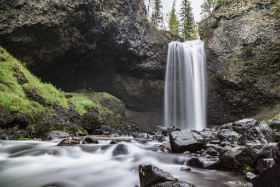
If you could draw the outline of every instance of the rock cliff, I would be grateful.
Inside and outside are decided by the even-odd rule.
[[[66,91],[73,91],[79,89],[89,89],[108,92],[122,99],[128,108],[137,112],[162,110],[164,69],[168,43],[166,33],[157,31],[149,26],[143,0],[60,0],[32,1],[15,0],[11,1],[0,1],[0,12],[0,44],[22,61],[28,62],[27,66],[44,81],[49,81]]]
[[[207,59],[209,74],[208,78],[209,86],[209,104],[208,108],[209,124],[220,124],[224,122],[234,121],[243,117],[254,117],[260,120],[267,118],[277,112],[277,107],[280,103],[280,30],[279,1],[251,0],[234,0],[230,3],[219,8],[209,17],[200,23],[200,35],[206,42]]]

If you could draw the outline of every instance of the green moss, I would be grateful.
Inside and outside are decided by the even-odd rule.
[[[256,51],[250,46],[245,46],[243,49],[243,53],[249,56],[252,56],[256,54]]]
[[[20,138],[17,140],[33,140],[30,138]]]
[[[249,172],[253,172],[253,169],[249,166],[247,167],[246,168],[243,172],[245,174],[247,174]]]

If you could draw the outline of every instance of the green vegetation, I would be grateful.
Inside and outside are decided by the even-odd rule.
[[[227,4],[231,2],[231,0],[204,0],[204,2],[201,6],[202,10],[202,12],[204,15],[206,17],[212,14],[213,11],[218,9],[220,7],[225,4]]]
[[[179,35],[179,22],[176,15],[175,4],[176,1],[174,0],[173,3],[172,11],[169,19],[169,29],[172,35]]]
[[[180,13],[182,25],[182,30],[181,30],[183,37],[184,40],[192,40],[197,39],[197,29],[194,21],[194,17],[192,13],[192,9],[191,4],[189,0],[183,0],[181,6]]]
[[[161,0],[154,0],[154,3],[152,16],[151,20],[152,18],[152,23],[155,28],[159,29],[159,27],[162,27],[163,29],[163,24],[164,24],[163,20],[163,16],[162,9]]]
[[[125,116],[126,109],[124,104],[118,99],[107,93],[89,93],[85,91],[78,93],[65,93],[49,83],[42,83],[40,79],[31,74],[21,62],[13,57],[4,49],[0,46],[0,106],[2,106],[13,114],[24,114],[28,116],[32,119],[34,118],[35,114],[40,114],[50,116],[56,115],[53,109],[53,105],[59,105],[66,109],[69,109],[71,105],[82,117],[87,111],[94,109],[98,111],[102,116],[109,115],[115,115],[120,114],[121,116]],[[26,96],[31,94],[31,97]]]
[[[245,46],[243,49],[243,53],[249,56],[252,56],[256,54],[255,50],[250,46]]]
[[[280,4],[277,4],[275,12],[277,17],[280,18]]]
[[[247,174],[249,172],[253,172],[253,169],[249,166],[247,167],[246,168],[243,172],[245,174]]]

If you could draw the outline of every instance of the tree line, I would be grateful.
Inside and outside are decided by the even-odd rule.
[[[167,21],[163,13],[163,9],[162,5],[161,0],[146,0],[147,9],[151,24],[157,29],[166,30],[165,19],[168,23],[168,28],[172,35],[174,36],[178,35],[182,37],[184,41],[197,39],[197,24],[195,23],[190,0],[181,0],[180,8],[178,14],[176,11],[176,0],[173,0],[173,4],[171,13],[167,17]],[[202,9],[202,14],[204,18],[210,15],[216,9],[222,5],[231,1],[232,0],[205,0],[201,7]]]

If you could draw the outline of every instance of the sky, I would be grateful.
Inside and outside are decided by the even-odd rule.
[[[193,9],[193,14],[196,22],[199,22],[201,19],[200,12],[201,14],[201,6],[204,0],[189,0],[191,1],[191,5]],[[169,14],[171,12],[172,8],[173,0],[161,0],[163,8],[163,11],[164,15]],[[181,0],[176,0],[176,8],[177,14],[180,8]]]

